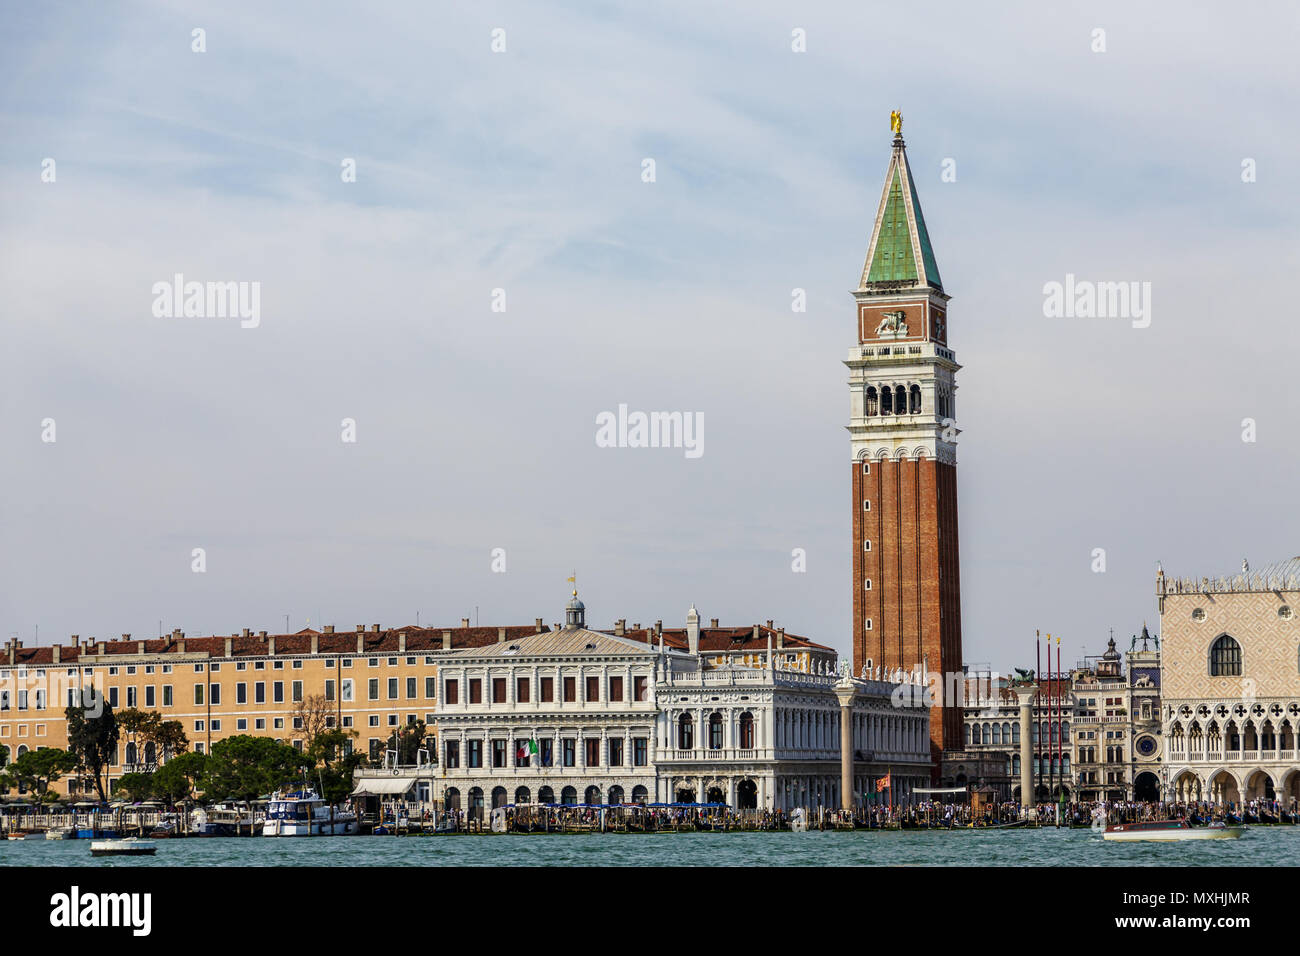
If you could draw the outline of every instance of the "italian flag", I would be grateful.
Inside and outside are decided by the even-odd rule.
[[[517,753],[518,759],[522,760],[537,754],[538,747],[535,739],[530,739],[520,743]]]

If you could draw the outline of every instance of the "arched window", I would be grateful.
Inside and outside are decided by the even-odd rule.
[[[602,803],[600,788],[594,785],[587,787],[584,796],[584,803],[594,806]]]
[[[125,748],[125,765],[132,766],[137,763],[137,745],[133,742],[128,742]]]
[[[1012,743],[1018,745],[1020,742],[1020,726],[1018,722],[1012,724]]]
[[[891,415],[893,412],[893,394],[891,389],[886,386],[881,390],[881,396],[880,415]]]
[[[1238,642],[1227,634],[1223,634],[1214,641],[1210,649],[1210,676],[1242,676],[1241,648]]]
[[[869,386],[866,390],[866,406],[865,413],[868,417],[877,415],[879,405],[877,388],[873,386]]]
[[[718,750],[722,749],[723,743],[723,719],[721,714],[716,712],[710,716],[708,728],[709,736],[709,749],[714,750]]]
[[[514,797],[514,802],[517,804],[528,804],[530,801],[530,792],[528,787],[521,786],[516,789]]]
[[[995,723],[992,728],[992,743],[995,745],[1002,745],[1001,725]]]
[[[907,413],[907,393],[902,385],[895,387],[895,413],[901,415]]]
[[[909,414],[919,414],[921,411],[921,392],[919,385],[913,384],[910,388]]]
[[[969,747],[972,743],[971,738],[971,728],[969,724],[964,727],[964,741],[965,745]]]
[[[549,786],[543,786],[538,793],[538,802],[544,804],[555,804],[555,797],[553,788]]]
[[[1004,722],[1002,726],[1002,735],[1004,744],[1012,744],[1012,724],[1008,722]]]
[[[754,719],[752,713],[746,712],[741,715],[739,724],[740,736],[740,749],[754,749]]]
[[[570,806],[576,805],[577,801],[577,790],[572,786],[565,786],[561,793],[561,802],[563,805]]]
[[[987,723],[982,726],[982,743],[988,746],[991,742],[990,726]]]
[[[648,796],[648,792],[646,787],[642,785],[638,785],[633,788],[632,795],[632,802],[643,804],[647,802]]]
[[[679,717],[678,724],[678,749],[687,750],[693,749],[693,722],[690,714],[683,714]]]

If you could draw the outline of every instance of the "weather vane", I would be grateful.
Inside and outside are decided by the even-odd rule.
[[[893,110],[890,115],[890,125],[891,131],[897,136],[901,136],[902,118],[902,114],[897,110]]]

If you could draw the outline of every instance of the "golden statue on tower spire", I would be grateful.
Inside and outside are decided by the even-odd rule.
[[[890,117],[890,123],[891,131],[897,136],[901,136],[902,118],[902,114],[897,110],[892,110]]]

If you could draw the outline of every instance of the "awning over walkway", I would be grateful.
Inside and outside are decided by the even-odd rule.
[[[359,780],[351,795],[356,796],[388,796],[406,794],[417,782],[414,778],[398,777],[378,777]]]

